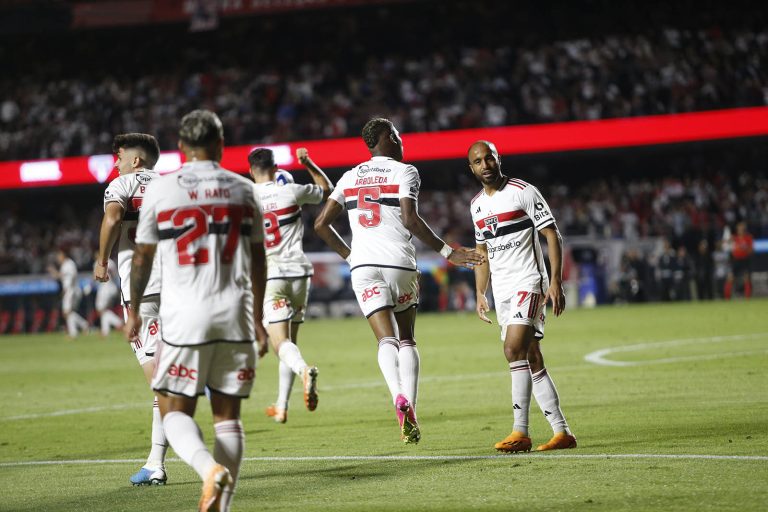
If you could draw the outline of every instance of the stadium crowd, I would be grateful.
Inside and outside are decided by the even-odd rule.
[[[665,177],[624,180],[595,180],[578,183],[553,182],[540,187],[548,200],[567,243],[569,237],[583,236],[593,240],[622,240],[632,242],[651,238],[660,241],[654,250],[629,249],[623,258],[619,274],[608,279],[617,285],[610,293],[615,300],[637,301],[661,299],[689,299],[702,293],[691,292],[691,281],[707,282],[706,275],[714,276],[716,282],[708,296],[722,295],[722,283],[727,273],[728,253],[722,242],[724,234],[733,229],[737,222],[745,221],[754,238],[768,238],[768,178],[761,172],[745,172],[736,175],[720,172],[709,175],[695,174],[681,178]],[[67,247],[81,272],[92,269],[101,209],[83,204],[77,208],[71,205],[65,207],[49,220],[30,219],[19,211],[20,205],[5,210],[0,228],[0,275],[44,273],[57,247]],[[470,246],[474,244],[467,206],[476,192],[476,187],[468,187],[461,191],[422,189],[419,213],[451,242]],[[325,251],[322,242],[314,235],[312,224],[318,207],[306,206],[304,247],[308,251]],[[344,236],[349,236],[347,224],[341,222],[337,227]]]
[[[141,131],[155,134],[164,150],[176,148],[175,122],[183,112],[203,106],[218,112],[224,122],[228,144],[250,144],[359,135],[363,123],[374,114],[388,117],[405,132],[411,132],[659,114],[768,104],[768,30],[745,28],[681,28],[642,25],[640,30],[616,29],[608,35],[557,33],[518,40],[502,32],[467,41],[455,35],[465,21],[459,8],[442,13],[443,26],[425,35],[421,28],[432,23],[426,10],[409,9],[410,18],[402,19],[402,6],[392,5],[375,10],[375,21],[363,22],[355,12],[333,18],[333,31],[290,16],[291,32],[318,31],[317,43],[308,48],[306,38],[287,37],[288,21],[277,18],[249,21],[196,39],[184,34],[175,45],[164,32],[149,31],[131,39],[131,52],[98,32],[78,34],[77,51],[48,66],[27,67],[24,54],[45,54],[46,46],[63,42],[26,42],[7,55],[12,70],[0,79],[0,154],[3,159],[47,158],[108,152],[114,133]],[[385,49],[367,33],[395,22],[404,33],[419,33],[423,44],[416,46],[395,40]],[[291,65],[258,41],[271,40],[293,56]],[[494,4],[494,16],[519,16],[517,5]],[[68,59],[75,57],[90,64],[75,75],[69,73]]]

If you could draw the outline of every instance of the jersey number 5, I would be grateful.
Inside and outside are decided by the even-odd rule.
[[[228,205],[224,206],[214,206],[204,209],[200,207],[193,207],[177,209],[171,216],[171,222],[175,228],[186,228],[176,239],[178,258],[178,265],[202,265],[210,262],[209,249],[200,243],[196,249],[190,246],[202,237],[211,234],[222,234],[226,233],[227,237],[220,255],[220,262],[227,264],[232,262],[234,253],[237,247],[243,215],[242,207]],[[211,211],[212,222],[209,226],[207,209]],[[220,228],[225,227],[228,220],[228,229],[224,232]]]
[[[365,187],[359,189],[357,200],[357,208],[363,212],[359,217],[359,222],[361,226],[368,228],[378,226],[381,221],[381,205],[376,201],[380,199],[381,192],[379,187]]]

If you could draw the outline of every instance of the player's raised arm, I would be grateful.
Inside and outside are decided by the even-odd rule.
[[[455,265],[463,266],[470,269],[479,264],[483,263],[484,257],[474,249],[463,247],[454,250],[435,234],[418,213],[416,200],[401,196],[400,201],[401,213],[403,224],[408,230],[420,240],[435,251],[439,253],[449,261]]]
[[[108,261],[114,245],[119,237],[121,224],[125,211],[122,205],[117,202],[110,202],[105,205],[105,211],[100,228],[99,245],[97,260],[94,269],[94,279],[101,282],[106,282],[109,280],[108,269]]]
[[[546,292],[546,299],[552,304],[554,315],[559,316],[564,310],[566,305],[562,282],[562,238],[555,224],[552,224],[541,229],[540,232],[546,238],[548,246],[548,252],[551,270],[551,274],[550,285]]]
[[[310,157],[306,148],[298,148],[296,152],[297,160],[307,169],[315,184],[321,188],[323,192],[323,200],[327,199],[334,188],[332,183],[326,174],[314,162]]]
[[[479,318],[490,324],[493,322],[486,316],[490,309],[486,295],[490,279],[490,268],[487,259],[488,256],[486,244],[476,244],[476,250],[486,259],[483,263],[475,265],[474,269],[476,285],[476,310]]]
[[[332,226],[332,224],[335,220],[342,212],[344,208],[336,201],[331,199],[327,200],[321,212],[314,222],[314,228],[319,237],[332,249],[339,254],[346,261],[351,253],[351,249]]]

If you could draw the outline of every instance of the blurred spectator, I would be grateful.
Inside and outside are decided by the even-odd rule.
[[[559,20],[568,29],[540,31],[488,30],[470,40],[462,38],[468,13],[521,23],[537,11],[518,2],[427,2],[304,16],[300,14],[232,21],[217,32],[189,35],[174,27],[135,29],[127,52],[122,39],[111,31],[85,31],[9,44],[3,55],[6,71],[0,79],[0,154],[3,159],[52,158],[108,152],[114,133],[137,131],[155,134],[164,150],[175,149],[176,124],[181,114],[194,108],[211,108],[223,119],[228,144],[249,144],[358,135],[364,121],[374,115],[385,115],[410,132],[673,113],[768,104],[768,32],[756,17],[731,26],[719,26],[702,12],[699,19],[675,19],[680,27],[660,26],[646,19],[645,7],[634,8],[637,22],[630,31],[616,26],[592,28],[593,21]],[[418,46],[410,37],[381,47],[381,41],[368,35],[395,25],[402,33],[419,34]],[[121,68],[142,70],[136,79],[126,80],[114,67],[114,55],[120,55]],[[574,213],[580,218],[605,212],[600,205],[586,204]],[[638,225],[631,212],[621,211],[631,237]],[[673,216],[682,221],[682,204],[673,206]],[[294,35],[298,33],[313,33],[312,44]],[[675,200],[675,187],[658,200]]]

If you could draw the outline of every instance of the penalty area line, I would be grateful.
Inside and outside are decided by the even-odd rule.
[[[530,453],[511,455],[455,455],[435,456],[425,455],[421,456],[395,455],[347,456],[343,455],[333,456],[283,456],[243,457],[243,462],[325,462],[348,461],[458,461],[491,460],[518,461],[524,458],[534,458],[539,460],[556,459],[591,459],[614,460],[632,460],[655,459],[678,460],[733,461],[741,462],[762,461],[768,461],[768,455],[723,455],[701,454],[575,454],[571,453],[545,454]],[[47,466],[93,464],[103,465],[116,464],[129,464],[144,463],[145,459],[83,459],[79,460],[18,461],[14,462],[0,462],[0,467]],[[170,458],[166,462],[180,462],[179,458]]]

